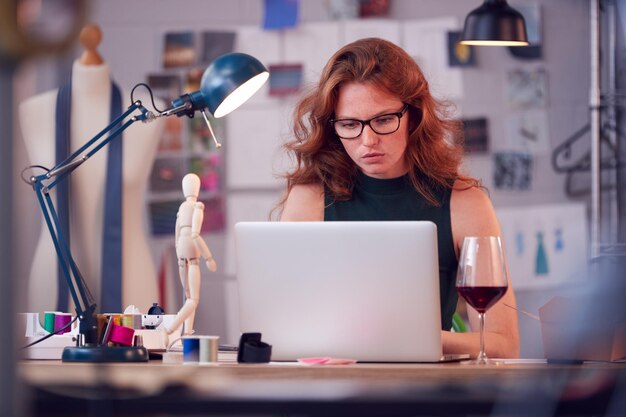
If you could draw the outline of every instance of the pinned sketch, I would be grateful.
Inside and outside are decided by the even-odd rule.
[[[158,147],[158,151],[178,151],[182,149],[182,137],[183,119],[176,117],[169,117],[165,119],[165,126],[160,139]]]
[[[529,70],[519,69],[507,72],[507,90],[509,106],[515,109],[537,107],[545,107],[547,104],[547,96],[548,92],[547,85],[547,72],[542,67],[534,70]]]
[[[182,179],[185,173],[185,164],[183,159],[175,157],[168,157],[164,158],[155,158],[150,176],[150,190],[157,192],[179,190]]]
[[[214,31],[202,32],[201,58],[201,62],[205,65],[209,64],[222,55],[233,52],[235,39],[235,32],[229,31],[224,32]]]
[[[451,67],[471,67],[475,66],[474,49],[471,45],[464,45],[459,42],[461,34],[461,31],[448,31],[447,34],[448,60],[448,65]]]
[[[168,103],[181,95],[181,81],[179,75],[165,74],[150,74],[147,78],[147,83],[150,87],[155,97],[159,98]]]
[[[359,13],[360,17],[386,17],[389,15],[390,1],[388,0],[360,0],[360,8]]]
[[[360,0],[328,0],[326,3],[328,11],[328,15],[331,20],[354,19],[359,17],[360,7]]]
[[[516,112],[507,117],[507,149],[529,153],[535,155],[547,154],[551,151],[547,113],[543,110],[526,110],[528,111]]]
[[[463,129],[463,137],[464,151],[470,153],[484,153],[489,151],[488,122],[486,118],[479,118],[475,119],[462,119]]]
[[[282,96],[297,93],[301,89],[303,77],[303,73],[302,64],[276,64],[269,66],[270,77],[269,80],[269,94],[272,96]]]
[[[500,223],[511,279],[516,289],[539,288],[562,285],[573,280],[587,278],[588,238],[586,209],[584,204],[561,204],[518,207],[496,207],[496,213]]]
[[[190,68],[185,74],[183,89],[184,93],[190,93],[196,91],[200,89],[201,80],[203,75],[204,69],[196,67],[197,68]]]
[[[194,34],[191,32],[179,32],[177,33],[169,33],[165,34],[163,58],[163,66],[166,68],[182,67],[192,65],[196,63],[196,54],[194,38]]]
[[[148,208],[150,220],[150,226],[151,234],[156,236],[165,235],[173,235],[176,229],[175,225],[178,209],[182,200],[174,200],[170,201],[162,201],[150,203]]]
[[[265,0],[265,10],[263,28],[267,30],[278,29],[284,29],[296,26],[298,21],[299,7],[299,0]]]
[[[535,275],[540,276],[549,274],[548,258],[544,247],[543,238],[543,232],[540,231],[536,233],[537,245],[537,249],[535,263]]]
[[[561,227],[557,227],[554,232],[555,236],[555,246],[554,248],[555,252],[560,252],[564,250],[564,244],[562,234],[563,236],[563,232]]]
[[[497,189],[506,190],[528,190],[531,188],[533,159],[531,155],[523,153],[511,152],[494,153],[494,184]]]

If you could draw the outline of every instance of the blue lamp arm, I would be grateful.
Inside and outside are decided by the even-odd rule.
[[[69,176],[74,170],[118,136],[131,125],[137,121],[151,121],[155,117],[137,100],[127,110],[71,155],[44,174],[30,177],[29,182],[33,187],[48,230],[52,239],[57,256],[70,291],[80,323],[79,332],[83,335],[85,344],[97,345],[97,322],[95,318],[95,311],[97,306],[83,279],[82,275],[73,257],[69,246],[60,226],[58,216],[50,192],[58,184]],[[120,125],[127,118],[135,111],[139,112]]]

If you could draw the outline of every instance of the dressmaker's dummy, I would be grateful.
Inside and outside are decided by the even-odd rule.
[[[122,179],[122,308],[132,303],[144,311],[158,299],[156,272],[144,227],[144,196],[148,178],[163,127],[163,118],[147,123],[137,122],[123,132],[122,143],[123,154]],[[100,307],[103,221],[108,150],[111,146],[106,146],[65,178],[71,183],[69,200],[70,210],[71,250],[84,279],[96,302]],[[98,26],[85,26],[79,39],[85,50],[81,57],[73,63],[70,120],[70,153],[77,149],[108,125],[111,120],[111,81],[109,69],[95,49],[102,39]],[[57,89],[31,98],[23,102],[19,108],[19,123],[31,163],[51,167],[55,166],[55,138]],[[56,310],[57,290],[57,256],[46,226],[42,219],[42,229],[33,259],[29,280],[28,299],[28,311]],[[130,104],[130,93],[121,89],[122,113]],[[140,99],[151,110],[148,96],[137,93],[135,99]],[[71,296],[69,310],[74,311]]]

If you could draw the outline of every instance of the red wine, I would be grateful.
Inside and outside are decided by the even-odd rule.
[[[477,286],[475,287],[461,286],[456,288],[459,293],[467,302],[471,306],[477,311],[483,314],[491,307],[505,294],[507,287],[505,286]]]

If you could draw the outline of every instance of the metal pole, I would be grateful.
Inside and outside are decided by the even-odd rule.
[[[22,390],[18,390],[15,370],[16,366],[15,321],[16,316],[14,302],[16,291],[14,281],[12,249],[13,245],[12,215],[13,151],[13,76],[15,68],[14,63],[7,60],[0,65],[0,133],[0,197],[2,201],[0,207],[0,317],[4,317],[2,342],[0,344],[0,416],[14,416],[21,415],[18,409],[19,402],[17,396]]]
[[[590,19],[591,73],[590,98],[591,154],[591,259],[595,258],[599,255],[600,237],[600,217],[601,203],[600,198],[601,194],[600,186],[601,182],[600,173],[600,64],[599,5],[599,0],[590,0]]]
[[[617,27],[616,24],[616,5],[614,0],[606,2],[607,18],[607,35],[608,39],[607,62],[607,90],[608,102],[606,116],[609,123],[617,127],[616,110],[616,40]],[[615,191],[610,193],[610,207],[608,211],[610,217],[608,235],[608,240],[612,243],[618,242],[618,235],[620,219],[619,212],[619,206],[621,189],[619,189],[620,179],[620,174],[619,163],[617,163],[615,170],[610,172],[611,182],[615,184]],[[614,158],[620,162],[619,147],[617,131],[613,129],[609,129],[605,132],[610,142],[618,151]]]

